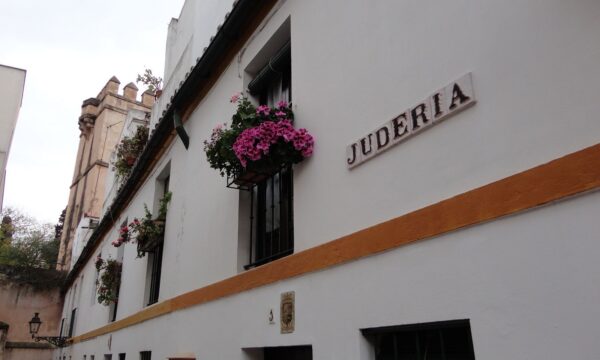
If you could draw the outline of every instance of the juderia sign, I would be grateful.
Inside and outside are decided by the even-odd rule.
[[[346,160],[348,168],[352,168],[370,159],[427,128],[472,105],[476,102],[473,90],[471,73],[468,73],[457,80],[437,91],[421,102],[405,111],[347,147],[347,156]]]

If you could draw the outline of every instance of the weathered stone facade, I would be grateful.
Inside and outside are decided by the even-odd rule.
[[[53,347],[45,342],[34,342],[31,337],[28,324],[35,312],[39,313],[42,320],[42,324],[38,336],[58,336],[61,329],[61,314],[63,302],[63,297],[60,291],[60,286],[63,278],[60,273],[53,270],[29,269],[17,269],[2,265],[0,269],[0,360],[52,360]]]
[[[127,84],[123,90],[123,94],[119,94],[119,81],[116,77],[112,77],[100,92],[97,97],[88,99],[83,102],[81,115],[78,122],[80,131],[80,140],[68,202],[64,228],[61,239],[57,269],[62,270],[69,270],[71,266],[72,251],[76,229],[84,217],[91,219],[89,227],[93,227],[93,220],[100,217],[105,193],[105,180],[110,160],[111,152],[115,147],[120,137],[129,110],[138,110],[149,112],[154,101],[154,96],[147,92],[142,94],[141,101],[137,101],[138,88],[132,83]]]

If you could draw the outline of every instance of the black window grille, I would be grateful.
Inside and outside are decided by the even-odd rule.
[[[369,329],[362,329],[363,334],[373,341],[375,353],[375,360],[475,360],[469,321],[467,320],[450,321]]]
[[[151,360],[151,351],[141,351],[140,354],[140,360]]]
[[[150,284],[148,306],[157,302],[159,298],[160,288],[160,283],[162,263],[163,248],[163,244],[161,241],[156,247],[153,252],[149,253],[149,261],[151,261],[151,271]]]
[[[110,322],[114,322],[116,320],[118,308],[118,300],[120,293],[120,284],[116,291],[116,295],[117,301],[111,303],[109,315],[109,320]],[[124,251],[124,247],[120,247],[119,249],[118,262],[119,260],[122,264],[123,262],[123,257],[122,252]],[[128,224],[128,218],[125,218],[125,219],[121,224],[120,228],[126,227]],[[119,284],[121,283],[122,271],[119,277],[120,277],[118,282]],[[97,271],[97,275],[98,277],[98,273]]]
[[[72,337],[74,334],[76,319],[76,314],[77,308],[73,308],[75,309],[72,309],[70,323],[68,335],[68,337]]]
[[[250,255],[249,264],[244,267],[247,269],[261,265],[293,253],[294,246],[293,229],[293,174],[291,166],[286,166],[273,175],[251,189],[250,234]],[[262,69],[248,87],[252,95],[256,96],[261,104],[275,106],[280,99],[291,103],[291,47],[289,41],[270,59],[268,64]]]
[[[312,346],[308,345],[298,346],[276,347],[270,347],[264,348],[264,360],[277,360],[281,359],[292,360],[312,360]]]
[[[160,291],[160,283],[162,267],[162,261],[164,245],[164,241],[159,241],[156,245],[153,250],[149,252],[150,270],[151,271],[150,276],[149,290],[148,301],[148,305],[158,302]],[[165,179],[162,182],[162,187],[163,195],[169,192],[170,179],[170,175],[167,175]]]
[[[160,284],[162,268],[162,263],[164,244],[164,237],[148,252],[149,260],[148,258],[149,264],[150,278],[149,282],[148,299],[147,305],[151,305],[158,302],[160,291]],[[167,175],[162,181],[162,197],[169,192],[170,180],[170,175]]]
[[[61,321],[59,336],[62,337],[64,334],[64,330],[65,318],[62,318]]]
[[[251,222],[255,230],[251,229],[250,250],[250,264],[246,268],[257,266],[293,253],[294,244],[293,233],[293,175],[291,167],[286,167],[268,179],[253,188],[251,194]]]

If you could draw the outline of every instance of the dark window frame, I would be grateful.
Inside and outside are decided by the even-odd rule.
[[[291,166],[286,166],[271,176],[250,189],[250,240],[249,263],[244,266],[246,270],[275,260],[293,253],[294,246],[293,225],[293,172]],[[269,61],[248,86],[251,95],[255,96],[260,104],[274,106],[281,100],[291,103],[292,86],[291,71],[291,49],[290,42],[287,42]]]
[[[374,346],[375,360],[386,360],[423,359],[429,348],[439,350],[439,357],[432,355],[434,359],[450,359],[475,360],[470,323],[468,319],[446,321],[426,323],[362,329],[362,334],[370,340]],[[459,358],[451,352],[463,351]],[[448,337],[453,338],[454,342],[447,342]],[[458,339],[461,335],[463,338]]]
[[[162,271],[162,267],[164,244],[164,237],[162,242],[161,240],[149,254],[149,261],[152,261],[151,265],[150,286],[148,294],[148,299],[147,306],[157,303],[159,299],[160,291],[160,284]],[[162,181],[163,196],[169,191],[170,179],[170,173]]]
[[[69,338],[73,337],[75,328],[76,318],[77,308],[73,308],[71,312],[71,316],[69,328],[68,335]]]
[[[109,322],[113,322],[116,321],[118,309],[118,301],[111,303],[109,314]],[[116,298],[118,299],[120,295],[120,288],[122,277],[122,273],[121,271],[119,282],[119,286],[117,289],[116,294]],[[128,225],[128,218],[124,218],[126,219],[121,223],[120,228],[122,228]],[[117,260],[121,262],[121,264],[123,263],[123,259],[121,258]]]

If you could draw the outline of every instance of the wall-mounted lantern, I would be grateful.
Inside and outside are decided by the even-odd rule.
[[[57,336],[45,337],[47,336],[36,336],[39,330],[42,323],[41,319],[39,317],[39,313],[36,312],[33,317],[29,323],[29,329],[33,339],[37,342],[41,341],[45,341],[49,343],[58,347],[63,347],[67,346],[67,342],[68,338],[67,337]]]

